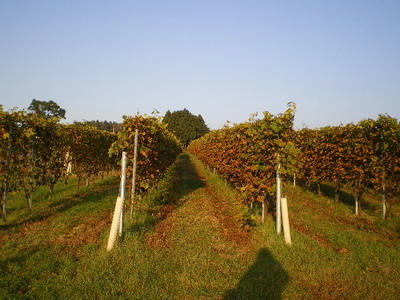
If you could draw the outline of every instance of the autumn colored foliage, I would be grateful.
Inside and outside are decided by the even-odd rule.
[[[356,124],[352,123],[340,126],[330,126],[318,129],[309,129],[293,130],[293,124],[295,105],[289,102],[289,108],[285,113],[275,116],[265,112],[262,119],[251,118],[248,122],[216,130],[193,142],[189,145],[188,150],[199,157],[206,165],[217,170],[220,175],[228,180],[245,195],[246,202],[258,201],[262,202],[274,195],[275,189],[275,174],[278,162],[282,164],[281,173],[286,179],[295,174],[309,186],[316,184],[320,192],[320,183],[333,183],[335,187],[335,199],[339,201],[339,192],[344,186],[352,188],[355,199],[357,215],[360,210],[362,196],[368,190],[375,190],[381,193],[382,197],[384,214],[386,209],[386,201],[391,202],[400,194],[400,126],[398,120],[386,115],[380,115],[376,120],[370,119],[363,120]]]
[[[382,194],[383,200],[391,201],[400,194],[400,124],[396,119],[386,115],[380,115],[376,120],[370,119],[363,120],[356,124],[349,124],[342,126],[325,127],[318,129],[303,129],[296,132],[294,137],[296,146],[300,151],[299,160],[303,166],[299,171],[299,177],[303,178],[308,186],[313,183],[318,185],[324,182],[335,183],[336,200],[339,201],[339,191],[344,186],[351,187],[356,200],[356,213],[359,213],[362,195],[369,189],[374,189]]]
[[[217,172],[245,195],[245,202],[249,203],[255,201],[262,202],[272,198],[275,192],[275,175],[278,162],[281,162],[281,173],[286,176],[296,172],[298,152],[293,143],[293,124],[295,109],[294,103],[289,103],[288,108],[285,112],[276,116],[265,111],[261,119],[252,118],[247,122],[218,130],[212,131],[201,138],[192,142],[188,147],[188,151],[194,154],[211,168],[215,168]]]
[[[84,176],[88,178],[102,171],[110,170],[116,163],[109,157],[108,150],[116,138],[115,134],[79,125],[67,125],[59,124],[59,117],[46,117],[36,114],[28,114],[24,111],[18,111],[6,112],[0,109],[0,185],[2,216],[6,219],[7,196],[11,191],[23,190],[26,196],[28,209],[32,209],[32,193],[39,186],[48,186],[50,190],[50,199],[51,201],[54,186],[61,178],[67,176],[67,167],[71,163],[71,171],[80,178]]]
[[[181,144],[175,136],[171,132],[167,130],[167,124],[162,123],[160,118],[144,115],[137,115],[131,117],[123,116],[122,130],[118,134],[118,140],[111,146],[110,153],[112,156],[120,158],[122,151],[126,151],[128,159],[133,163],[134,151],[134,144],[135,130],[138,129],[138,146],[137,169],[136,177],[137,181],[136,187],[137,191],[146,190],[154,184],[168,167],[174,162],[177,156],[182,150]],[[131,178],[133,164],[129,163],[127,170],[128,178]]]

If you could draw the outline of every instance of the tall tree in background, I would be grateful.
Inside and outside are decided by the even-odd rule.
[[[165,115],[162,122],[168,124],[168,129],[174,133],[179,140],[183,143],[185,147],[193,140],[199,138],[210,131],[201,115],[196,116],[190,113],[187,109],[183,109],[183,110],[171,112],[168,110]]]
[[[49,101],[44,101],[33,99],[28,109],[31,113],[37,115],[41,117],[48,118],[56,117],[60,119],[65,119],[65,113],[66,113],[65,109],[61,108],[57,103],[51,100]]]

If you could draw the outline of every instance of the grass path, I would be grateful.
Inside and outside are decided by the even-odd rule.
[[[181,154],[172,169],[173,179],[172,194],[168,194],[167,204],[161,206],[158,213],[152,213],[158,217],[156,224],[149,216],[149,211],[158,211],[150,205],[141,213],[137,213],[123,240],[111,254],[98,255],[78,271],[79,275],[74,277],[75,291],[70,295],[70,289],[65,290],[63,295],[73,296],[77,291],[86,297],[109,297],[120,296],[137,299],[193,299],[197,298],[254,299],[279,298],[283,287],[288,280],[288,276],[266,248],[260,248],[252,239],[251,234],[242,230],[240,225],[233,217],[237,212],[234,206],[230,188],[223,185],[221,180],[207,172],[200,162],[187,154]],[[85,288],[77,289],[77,282],[81,282]],[[99,269],[99,266],[106,266],[107,271]],[[154,224],[147,228],[147,224]]]
[[[243,231],[233,217],[235,212],[231,202],[213,188],[208,181],[203,168],[199,162],[189,158],[188,154],[180,155],[177,165],[179,180],[176,186],[177,200],[177,208],[155,227],[155,231],[147,236],[147,243],[157,255],[161,253],[162,260],[166,260],[175,266],[174,271],[167,280],[173,279],[176,287],[172,294],[168,289],[164,291],[168,297],[186,298],[197,297],[217,297],[236,298],[240,294],[245,298],[251,295],[255,296],[267,293],[271,295],[279,294],[279,285],[272,286],[268,282],[268,278],[261,276],[266,271],[261,268],[259,261],[247,277],[238,288],[240,275],[247,270],[248,262],[256,259],[251,240],[250,234]],[[252,275],[255,279],[259,275],[258,280],[251,281]]]

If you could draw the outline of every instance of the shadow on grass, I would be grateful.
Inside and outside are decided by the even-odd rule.
[[[73,195],[65,197],[50,204],[46,210],[35,213],[30,214],[26,217],[22,217],[20,220],[7,223],[0,225],[0,230],[5,230],[17,227],[26,223],[31,223],[36,222],[43,221],[56,214],[64,212],[73,207],[81,204],[99,201],[99,199],[106,197],[110,195],[117,195],[117,185],[111,185],[111,182],[105,182],[99,185],[101,187],[105,187],[105,189],[101,191],[95,189],[88,191],[83,191],[79,194],[75,193]]]
[[[282,290],[289,280],[288,273],[283,268],[279,262],[274,259],[274,258],[266,248],[264,248],[259,251],[256,261],[241,279],[239,283],[235,289],[227,291],[223,299],[281,299]]]
[[[8,270],[8,265],[11,264],[19,264],[23,263],[30,257],[39,250],[37,249],[33,249],[35,250],[27,251],[26,251],[19,255],[16,255],[10,258],[4,260],[0,260],[0,269],[3,274],[7,272]]]
[[[205,180],[201,179],[197,172],[195,167],[190,158],[188,154],[184,153],[179,156],[176,163],[176,167],[177,167],[176,171],[178,179],[176,184],[175,195],[175,201],[178,201],[183,198],[187,195],[191,193],[200,188],[205,187]]]
[[[339,201],[351,207],[354,207],[355,203],[355,198],[352,194],[345,191],[341,190],[339,194]],[[335,188],[332,186],[328,184],[321,184],[321,191],[322,195],[326,196],[333,199],[335,198]],[[369,202],[364,198],[363,197],[361,204],[362,209],[370,211],[374,211],[376,209],[375,205],[374,205]]]
[[[168,213],[182,205],[186,196],[198,189],[206,186],[205,182],[198,174],[195,167],[188,154],[183,153],[178,156],[172,172],[167,172],[164,177],[153,190],[149,191],[147,197],[149,197],[150,206],[143,212],[144,216],[143,220],[133,223],[128,229],[129,232],[137,233],[146,231],[168,216]]]
[[[18,298],[17,295],[20,297],[27,291],[31,288],[29,287],[30,281],[29,271],[26,271],[30,267],[26,267],[28,262],[34,254],[40,250],[35,248],[34,250],[26,251],[21,254],[19,253],[9,258],[0,260],[0,271],[1,275],[0,290],[0,294],[4,293],[2,299],[13,299]],[[22,272],[23,269],[25,272]]]
[[[348,206],[353,208],[355,204],[355,199],[354,195],[345,191],[341,190],[339,194],[339,202],[340,202]],[[328,197],[335,200],[335,187],[329,184],[321,183],[320,187],[321,191],[321,195]],[[317,184],[312,184],[308,187],[305,183],[305,181],[297,178],[297,185],[301,187],[305,190],[308,190],[318,194],[318,188]],[[368,202],[363,196],[361,204],[362,209],[370,211],[373,211],[377,209],[376,205]]]

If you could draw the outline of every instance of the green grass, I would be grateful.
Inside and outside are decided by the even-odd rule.
[[[76,192],[76,180],[71,180],[68,184],[60,183],[56,184],[53,202],[49,204],[48,199],[48,192],[45,187],[41,187],[33,194],[33,213],[28,213],[25,207],[25,201],[21,193],[12,193],[9,203],[8,223],[0,222],[0,269],[2,275],[0,279],[0,294],[2,298],[29,297],[36,295],[53,295],[46,284],[64,268],[71,268],[79,258],[99,247],[99,238],[109,218],[117,190],[117,182],[115,177],[108,176],[103,180],[97,180],[87,188],[81,188],[80,192]]]
[[[125,220],[126,232],[110,253],[105,250],[114,205],[117,193],[118,179],[111,176],[76,194],[74,183],[57,185],[54,203],[49,208],[44,189],[35,193],[33,215],[24,212],[24,199],[16,194],[10,203],[9,224],[0,223],[0,298],[54,298],[71,299],[87,298],[178,299],[207,298],[242,299],[302,299],[357,298],[396,299],[400,292],[400,268],[398,235],[394,228],[379,221],[379,217],[367,211],[360,217],[354,217],[351,206],[344,203],[335,203],[330,197],[318,196],[299,187],[286,186],[284,190],[288,197],[292,230],[292,247],[285,245],[283,237],[276,234],[273,218],[269,215],[265,224],[259,224],[247,233],[240,227],[239,218],[245,209],[236,202],[242,196],[206,168],[194,157],[184,152],[166,173],[161,181],[135,204],[133,219],[127,216]],[[395,223],[397,218],[389,221]]]

